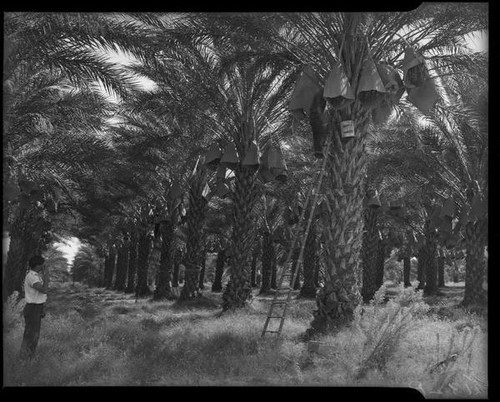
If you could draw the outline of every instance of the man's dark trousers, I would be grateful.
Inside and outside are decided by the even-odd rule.
[[[38,343],[40,332],[41,320],[43,313],[44,303],[39,304],[27,303],[24,309],[25,329],[23,339],[21,347],[21,353],[22,357],[27,357],[31,359],[34,355]]]

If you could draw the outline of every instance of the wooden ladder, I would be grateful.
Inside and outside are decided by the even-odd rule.
[[[281,333],[285,319],[287,309],[291,296],[296,277],[295,273],[297,273],[300,266],[300,263],[298,259],[295,270],[293,268],[293,262],[291,268],[289,269],[285,266],[282,270],[272,302],[263,328],[262,337],[264,337],[266,333],[275,334],[279,337]],[[288,286],[283,286],[284,280],[286,277],[288,280]],[[273,324],[269,326],[272,320]]]
[[[302,263],[305,244],[310,228],[317,202],[321,185],[325,170],[331,139],[329,138],[326,145],[326,153],[315,191],[313,192],[314,184],[310,186],[302,209],[298,227],[291,244],[291,246],[279,277],[276,290],[265,322],[261,336],[264,337],[266,333],[275,334],[278,338],[281,334],[286,316],[287,308],[291,298],[292,291]],[[306,225],[304,234],[300,243],[301,244],[299,256],[294,270],[293,262],[290,264],[291,257],[296,243],[300,235],[306,212],[310,197],[314,193],[314,200],[311,206],[311,211]],[[288,279],[288,286],[283,286],[284,279]],[[270,326],[270,322],[274,323]]]

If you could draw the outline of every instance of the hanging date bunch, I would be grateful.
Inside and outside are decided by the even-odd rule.
[[[342,110],[354,102],[355,98],[354,94],[347,76],[341,63],[335,63],[326,80],[323,96],[328,102],[331,107],[336,110]]]
[[[405,56],[403,62],[404,82],[407,88],[411,88],[418,87],[422,86],[429,77],[428,71],[425,62],[424,58],[419,54],[411,47],[407,47],[405,51]]]
[[[313,137],[313,146],[314,152],[317,157],[323,157],[322,149],[327,133],[327,119],[325,110],[326,104],[323,94],[323,89],[320,79],[314,70],[310,65],[305,65],[299,78],[296,84],[289,103],[289,110],[297,120],[308,119],[311,126]],[[265,172],[261,175],[266,182],[272,180],[271,175]]]
[[[274,180],[280,182],[284,182],[288,179],[287,168],[286,163],[283,155],[281,147],[278,145],[269,145],[265,150],[263,154],[262,161],[262,167],[270,173],[270,177]]]
[[[289,103],[289,110],[294,116],[296,118],[300,120],[305,119],[310,110],[314,98],[317,94],[322,92],[322,86],[319,78],[313,68],[309,65],[305,65],[302,70],[301,74],[296,84]]]
[[[354,92],[341,62],[340,61],[334,64],[326,80],[323,94],[323,98],[328,102],[329,107],[337,111],[348,112],[348,108],[355,100]],[[313,139],[315,154],[316,157],[322,157],[323,154],[321,149],[325,141],[326,135],[326,117],[322,116],[323,125],[321,127],[317,122],[321,121],[316,118],[316,131],[314,128],[312,118],[314,115],[311,111],[311,126],[313,126]],[[349,139],[355,137],[354,125],[353,121],[348,118],[344,118],[340,123],[341,139]]]
[[[383,98],[379,105],[372,110],[372,120],[375,125],[386,123],[392,112],[393,106],[397,104],[401,98],[405,90],[404,83],[397,70],[388,64],[383,62],[376,64],[376,67],[385,89],[385,93]]]
[[[373,59],[369,56],[362,65],[357,93],[358,98],[362,105],[369,109],[373,109],[379,106],[384,99],[386,91],[383,83]]]
[[[318,158],[323,158],[323,148],[327,135],[327,127],[328,121],[326,111],[326,102],[324,98],[320,92],[314,97],[310,108],[309,115],[309,122],[311,127],[313,139],[313,147],[314,155]]]
[[[434,81],[430,76],[424,58],[411,47],[407,47],[403,63],[404,82],[408,93],[408,100],[424,114],[429,112],[433,107],[439,97]]]

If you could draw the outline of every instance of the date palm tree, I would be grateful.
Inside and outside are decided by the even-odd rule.
[[[300,57],[303,62],[311,65],[320,77],[326,77],[336,62],[340,62],[355,94],[360,82],[361,66],[370,58],[376,62],[385,61],[396,68],[402,66],[402,55],[406,46],[416,46],[434,67],[437,74],[447,73],[442,60],[447,60],[449,65],[463,60],[458,49],[449,54],[450,46],[465,48],[465,40],[459,41],[464,34],[484,27],[485,18],[475,18],[478,14],[465,15],[459,6],[424,5],[413,11],[398,13],[330,14],[316,13],[283,15],[284,25],[277,25],[283,34],[274,36],[284,47]],[[353,103],[340,112],[330,107],[326,107],[326,133],[332,136],[332,148],[328,155],[326,182],[329,211],[326,228],[328,239],[327,248],[327,281],[323,290],[318,295],[318,309],[313,320],[310,333],[327,331],[338,327],[351,319],[355,307],[360,302],[359,285],[359,254],[362,240],[363,220],[361,215],[366,166],[366,145],[370,120],[371,107],[356,97]],[[349,119],[353,121],[357,137],[348,141],[341,140],[340,122]],[[403,38],[395,35],[406,30]],[[422,44],[422,39],[429,39],[428,43]],[[472,11],[482,11],[472,7]],[[339,302],[331,303],[332,298]]]
[[[9,230],[12,238],[4,280],[7,287],[4,297],[8,296],[11,290],[19,286],[19,273],[24,271],[24,259],[37,252],[39,240],[43,239],[44,228],[37,223],[49,213],[50,221],[58,219],[56,215],[74,207],[75,202],[81,195],[82,187],[90,181],[95,185],[103,184],[98,179],[101,173],[110,169],[116,155],[104,139],[97,135],[113,112],[113,107],[95,87],[99,82],[108,90],[124,97],[133,83],[130,77],[104,57],[98,54],[97,48],[111,48],[115,40],[125,45],[125,38],[131,32],[123,26],[117,27],[117,21],[98,14],[30,13],[16,13],[4,15],[4,32],[5,44],[3,85],[4,93],[4,165],[3,184],[12,190],[5,193],[8,202],[4,204],[4,230]],[[136,45],[137,52],[144,55],[144,49]],[[113,34],[103,36],[103,30],[111,30]],[[128,40],[130,50],[134,48],[133,41]],[[36,206],[37,202],[42,202],[42,208]],[[18,278],[12,284],[10,278]]]
[[[127,273],[127,284],[125,290],[126,293],[133,293],[135,288],[135,284],[137,268],[137,237],[136,233],[132,231],[130,233],[129,248],[128,246],[129,257]]]
[[[187,236],[185,268],[185,283],[181,291],[179,300],[188,300],[195,297],[199,288],[199,277],[201,269],[200,263],[203,256],[204,258],[204,243],[202,240],[204,236],[203,232],[204,228],[207,205],[207,195],[204,191],[207,185],[206,178],[206,169],[198,160],[189,181],[189,208],[187,214]]]
[[[257,196],[255,186],[256,170],[240,164],[254,140],[262,149],[271,135],[276,139],[287,125],[283,94],[289,92],[291,81],[287,80],[284,60],[268,58],[258,58],[250,53],[238,50],[239,46],[227,39],[214,36],[211,29],[215,29],[214,23],[207,22],[212,17],[198,18],[192,15],[189,22],[182,29],[174,30],[163,29],[158,54],[153,63],[142,68],[140,72],[158,81],[165,92],[178,101],[189,99],[189,107],[178,107],[173,111],[181,120],[187,113],[190,120],[196,114],[199,127],[205,133],[207,144],[217,140],[223,147],[230,143],[235,146],[239,162],[233,168],[235,178],[231,199],[233,203],[233,225],[230,281],[225,290],[223,300],[223,309],[242,307],[250,296],[249,269],[251,245],[248,237],[251,231],[251,222],[249,218]]]
[[[420,281],[422,286],[426,283],[427,293],[436,291],[437,249],[440,241],[436,236],[436,229],[429,227],[431,216],[437,207],[443,205],[444,201],[452,197],[456,208],[453,224],[454,235],[465,238],[466,254],[471,256],[466,266],[469,273],[463,304],[484,304],[485,296],[483,286],[485,265],[484,250],[487,240],[487,231],[485,227],[487,220],[487,209],[483,206],[477,214],[469,213],[473,206],[474,194],[485,197],[488,191],[487,178],[487,122],[485,92],[486,84],[485,73],[486,59],[478,56],[484,62],[470,66],[470,71],[457,72],[455,76],[456,84],[451,83],[447,86],[451,96],[456,96],[456,104],[438,109],[439,113],[427,116],[424,126],[415,120],[400,121],[399,125],[384,131],[380,142],[385,150],[379,155],[379,164],[386,166],[380,170],[386,178],[398,178],[393,184],[399,188],[403,185],[409,189],[409,198],[420,201],[422,208],[422,227],[421,234],[425,236],[425,241],[419,251],[419,271],[429,273]],[[440,248],[448,244],[441,241]],[[457,220],[462,214],[465,219]]]
[[[304,279],[303,284],[300,289],[300,296],[305,297],[315,297],[317,288],[314,278],[317,267],[316,264],[318,250],[317,249],[318,242],[317,235],[317,227],[316,220],[313,220],[307,237],[305,241],[303,263],[303,277]]]

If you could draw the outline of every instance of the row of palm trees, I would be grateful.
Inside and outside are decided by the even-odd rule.
[[[426,252],[428,293],[434,292],[433,277],[437,249],[449,239],[439,240],[431,219],[436,207],[452,196],[459,214],[487,199],[487,93],[486,58],[468,53],[464,35],[487,27],[487,9],[481,5],[430,4],[402,13],[136,14],[9,13],[6,17],[5,36],[13,45],[4,74],[4,147],[8,157],[4,163],[4,184],[21,190],[22,179],[34,184],[23,204],[16,194],[4,207],[5,225],[12,239],[4,275],[4,296],[19,288],[25,258],[50,240],[48,224],[54,231],[71,233],[92,243],[111,261],[110,250],[137,250],[137,264],[128,264],[130,279],[137,273],[137,283],[119,284],[146,296],[148,262],[155,233],[162,250],[154,298],[171,297],[170,282],[179,238],[187,246],[186,275],[181,300],[196,296],[206,233],[219,237],[229,252],[228,278],[223,294],[223,310],[244,307],[252,294],[252,262],[258,237],[262,238],[263,268],[272,266],[274,241],[290,248],[295,231],[300,230],[297,211],[303,208],[316,215],[310,234],[293,247],[306,247],[303,271],[305,294],[314,294],[315,249],[320,250],[324,284],[311,325],[311,333],[329,331],[350,320],[361,299],[369,300],[380,280],[380,263],[390,248],[398,247],[414,254],[417,248]],[[387,97],[384,118],[373,119],[377,109],[367,101],[374,92],[359,96],[342,109],[316,96],[313,110],[306,110],[301,121],[288,111],[289,101],[304,65],[312,67],[321,89],[333,69],[341,65],[355,94],[359,86],[364,64],[370,60],[404,70],[405,50],[412,47],[425,57],[440,96],[435,107],[422,113],[404,97]],[[465,302],[470,304],[485,298],[480,283],[484,276],[487,214],[480,212],[455,232],[465,234],[468,276]],[[407,214],[384,214],[365,203],[376,190],[392,201],[404,201]],[[265,150],[279,150],[286,161],[287,182],[278,181],[265,164]],[[234,147],[233,160],[207,166],[201,157],[214,145],[222,150]],[[119,49],[132,55],[139,62],[119,68],[101,54],[106,50]],[[316,184],[324,160],[320,204],[307,206],[307,188]],[[343,140],[339,122],[352,120],[356,137]],[[96,81],[119,97],[119,104],[107,102],[96,88]],[[261,150],[261,163],[255,166],[243,162],[256,146]],[[144,76],[156,84],[151,91],[139,90],[137,76]],[[411,247],[413,235],[427,239]],[[290,263],[297,270],[301,265],[297,255]],[[312,153],[312,136],[315,140],[317,161]],[[216,226],[225,220],[228,231]]]

